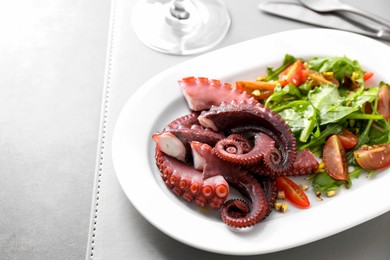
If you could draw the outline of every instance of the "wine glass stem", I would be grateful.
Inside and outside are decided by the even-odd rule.
[[[187,19],[190,17],[190,13],[185,9],[185,2],[189,1],[187,0],[173,0],[171,9],[170,10],[171,15],[176,18],[180,20]]]

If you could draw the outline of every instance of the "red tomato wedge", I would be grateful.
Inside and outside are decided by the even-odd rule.
[[[305,76],[306,78],[307,73],[304,72],[304,67],[302,61],[303,60],[298,59],[281,73],[280,72],[278,80],[282,86],[284,86],[290,83],[294,85],[294,86],[298,86],[303,83]]]
[[[356,145],[358,141],[358,137],[353,133],[350,131],[346,129],[343,129],[342,131],[338,136],[344,148],[344,149],[348,150],[352,148]]]
[[[374,74],[373,72],[365,72],[363,75],[363,80],[366,81],[371,78]]]
[[[364,145],[355,151],[354,152],[354,157],[356,162],[363,168],[367,170],[373,170],[380,169],[386,167],[390,165],[390,146],[389,142],[384,144],[379,144],[370,146]]]
[[[347,156],[344,148],[342,143],[337,135],[331,135],[326,142],[323,149],[323,159],[325,166],[326,171],[328,172],[331,177],[337,180],[348,180],[348,167]]]
[[[303,208],[307,208],[310,206],[310,202],[305,193],[297,184],[288,178],[284,176],[280,176],[276,177],[276,182],[278,190],[284,191],[286,198],[294,204],[298,206]]]
[[[390,87],[387,86],[387,85],[383,85],[380,87],[379,94],[377,110],[386,120],[390,118]]]

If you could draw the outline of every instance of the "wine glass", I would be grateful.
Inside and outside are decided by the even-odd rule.
[[[224,3],[220,0],[139,0],[135,5],[132,14],[132,26],[138,38],[146,45],[155,50],[165,53],[180,55],[188,55],[203,52],[212,48],[222,41],[229,29],[231,21],[229,13]]]

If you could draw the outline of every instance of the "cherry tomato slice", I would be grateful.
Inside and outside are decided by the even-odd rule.
[[[373,72],[365,72],[363,75],[363,80],[366,81],[371,78],[374,74]]]
[[[236,84],[237,87],[249,93],[259,100],[264,100],[266,99],[273,94],[274,90],[276,86],[276,83],[263,81],[237,81]]]
[[[279,78],[278,80],[282,86],[284,86],[290,83],[294,85],[294,86],[298,86],[302,83],[304,78],[305,78],[306,74],[304,71],[304,67],[302,61],[303,60],[298,59],[281,73],[279,74]]]
[[[364,145],[355,151],[354,152],[354,156],[355,160],[363,169],[372,170],[380,169],[386,167],[390,165],[390,146],[389,142],[384,144],[379,144],[370,146]]]
[[[384,116],[384,117],[386,120],[390,118],[390,87],[386,85],[383,85],[380,87],[379,94],[377,109],[378,113],[379,113]]]
[[[278,190],[284,191],[286,198],[296,205],[303,208],[307,208],[310,206],[310,202],[305,193],[297,184],[288,178],[284,176],[277,176],[276,178],[276,182]]]
[[[328,172],[331,177],[337,180],[348,180],[348,165],[346,153],[342,143],[341,144],[340,138],[336,135],[331,135],[326,142],[323,149],[323,159],[325,166],[326,171]]]
[[[344,149],[348,150],[352,148],[356,145],[358,141],[358,137],[353,133],[350,131],[346,129],[343,129],[341,133],[338,134],[338,136],[344,148]]]

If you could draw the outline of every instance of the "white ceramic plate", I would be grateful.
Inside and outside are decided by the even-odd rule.
[[[250,80],[265,72],[267,66],[279,66],[286,53],[299,57],[308,58],[314,56],[340,56],[345,55],[352,59],[358,60],[365,70],[374,72],[373,85],[381,80],[390,82],[390,48],[382,43],[362,36],[340,31],[324,29],[303,29],[274,34],[238,44],[203,55],[171,68],[159,74],[140,87],[123,108],[115,127],[112,146],[115,171],[125,193],[136,208],[149,222],[168,235],[188,245],[205,250],[224,254],[245,255],[269,253],[301,245],[335,234],[378,216],[390,210],[390,200],[377,199],[386,197],[386,191],[390,185],[390,173],[382,172],[367,180],[364,175],[354,181],[351,190],[342,189],[335,197],[318,202],[309,190],[312,205],[310,209],[303,210],[295,208],[290,202],[288,213],[284,214],[274,212],[263,222],[248,230],[236,231],[227,227],[212,210],[204,209],[200,210],[173,195],[164,185],[154,161],[154,143],[151,138],[153,132],[161,130],[170,121],[189,112],[177,84],[177,80],[189,76],[202,76],[233,83],[237,80]]]

